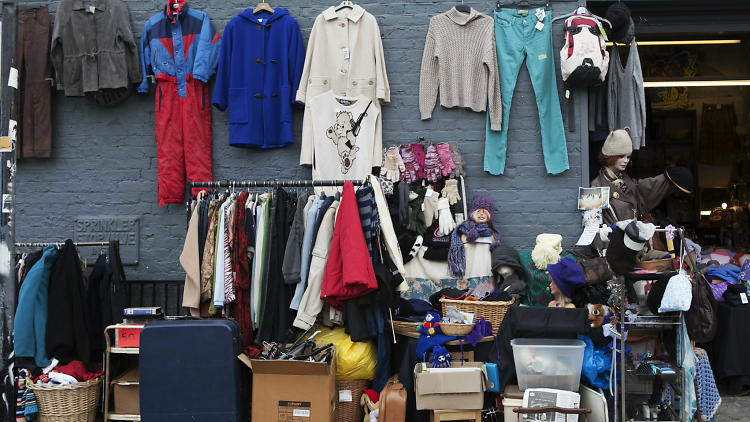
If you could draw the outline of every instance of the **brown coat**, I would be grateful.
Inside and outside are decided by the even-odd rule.
[[[614,222],[631,219],[637,219],[646,212],[656,207],[668,196],[675,192],[674,188],[667,180],[664,175],[644,179],[634,180],[623,172],[623,179],[627,187],[627,193],[616,187],[608,180],[604,174],[605,169],[602,168],[598,177],[591,182],[591,187],[610,187],[609,209],[603,211],[603,221],[606,225],[610,225]],[[649,209],[644,211],[642,204],[634,197],[634,187],[636,187]]]
[[[216,232],[217,228],[219,203],[209,205],[209,222],[201,270],[201,302],[211,299],[213,284],[213,280],[215,256]]]

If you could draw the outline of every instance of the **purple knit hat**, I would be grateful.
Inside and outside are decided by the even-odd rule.
[[[472,198],[471,207],[469,213],[469,217],[478,209],[484,209],[488,211],[492,217],[494,213],[494,204],[492,200],[489,196],[482,194],[477,194]]]

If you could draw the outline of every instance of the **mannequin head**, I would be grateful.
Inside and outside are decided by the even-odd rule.
[[[630,161],[632,154],[627,154],[616,156],[607,156],[600,152],[599,155],[599,162],[603,165],[611,170],[614,174],[621,172],[625,170]]]
[[[515,271],[513,268],[507,265],[501,265],[498,270],[499,275],[500,275],[504,278],[506,278],[514,273]]]
[[[472,212],[471,217],[472,220],[477,223],[489,223],[492,218],[491,212],[483,208],[479,208]]]
[[[633,149],[632,141],[629,135],[629,127],[616,130],[610,133],[605,142],[598,157],[601,164],[607,167],[612,171],[616,173],[624,171],[630,159]]]

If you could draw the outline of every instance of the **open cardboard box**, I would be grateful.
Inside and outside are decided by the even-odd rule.
[[[335,395],[335,377],[336,373],[335,358],[330,363],[281,360],[275,361],[251,359],[244,353],[237,357],[253,371],[252,412],[252,421],[262,421],[303,420],[307,422],[330,422],[334,421]]]
[[[484,392],[490,385],[484,363],[480,362],[464,362],[464,365],[454,365],[448,369],[471,368],[478,368],[479,370],[468,372],[425,372],[429,366],[425,363],[419,363],[414,368],[416,403],[417,410],[481,410],[484,403]]]
[[[124,373],[114,380],[113,392],[114,398],[114,404],[113,413],[117,414],[140,415],[139,398],[139,367],[135,366]]]

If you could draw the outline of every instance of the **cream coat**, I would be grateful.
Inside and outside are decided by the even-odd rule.
[[[335,11],[334,7],[330,7],[317,17],[309,39],[304,66],[299,88],[296,95],[296,102],[305,104],[300,165],[312,167],[314,160],[312,117],[309,100],[330,90],[338,97],[356,98],[360,93],[371,100],[379,113],[381,104],[388,104],[390,100],[390,90],[387,78],[380,32],[376,19],[356,4],[352,9],[346,8]],[[382,151],[382,114],[378,113],[375,132],[375,144],[373,150]],[[380,155],[372,160],[375,167],[380,167]],[[349,59],[345,59],[345,48]]]

